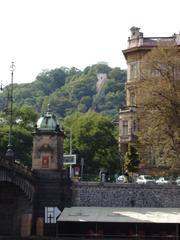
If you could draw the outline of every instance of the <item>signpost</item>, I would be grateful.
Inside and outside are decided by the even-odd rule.
[[[61,213],[61,212],[58,207],[45,207],[45,223],[52,224],[57,222],[57,218]]]
[[[63,158],[63,164],[65,165],[69,165],[70,166],[69,171],[70,179],[72,176],[72,165],[76,164],[76,155],[74,154],[70,154],[68,155],[64,155]]]
[[[64,155],[63,157],[63,161],[64,165],[71,165],[76,164],[76,155],[74,154],[70,154],[68,155]]]

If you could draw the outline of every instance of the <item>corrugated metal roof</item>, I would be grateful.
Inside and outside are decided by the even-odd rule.
[[[71,222],[113,222],[132,223],[136,222],[145,223],[180,223],[180,208],[120,208],[100,207],[73,207],[69,208],[65,208],[61,214],[58,219],[58,221]]]

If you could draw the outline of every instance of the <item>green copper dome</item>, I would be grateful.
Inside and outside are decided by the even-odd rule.
[[[37,124],[37,130],[44,131],[57,131],[59,129],[59,125],[57,121],[56,116],[52,113],[50,109],[48,107],[48,111],[38,119]]]

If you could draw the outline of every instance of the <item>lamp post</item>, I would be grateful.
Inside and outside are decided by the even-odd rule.
[[[10,101],[9,119],[9,129],[8,144],[7,148],[6,157],[8,160],[13,160],[14,158],[14,152],[12,148],[13,148],[12,141],[12,127],[13,121],[12,121],[13,105],[13,75],[15,70],[15,66],[13,61],[10,66],[11,76],[11,80],[9,97]]]
[[[72,128],[70,128],[70,135],[69,139],[70,143],[69,148],[69,154],[72,155]],[[72,165],[70,163],[69,173],[71,179],[72,176]]]
[[[72,152],[72,128],[70,128],[70,140],[69,138],[70,143],[69,148],[70,146],[69,150],[69,153],[71,156]]]

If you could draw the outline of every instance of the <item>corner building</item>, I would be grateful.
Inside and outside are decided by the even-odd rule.
[[[138,136],[137,138],[138,131],[141,127],[140,121],[138,123],[137,116],[138,107],[137,104],[137,95],[138,91],[137,86],[137,82],[140,81],[142,66],[143,59],[148,52],[158,45],[159,41],[175,41],[177,45],[180,45],[180,34],[175,34],[170,37],[145,37],[138,27],[133,27],[129,30],[131,31],[131,35],[128,39],[128,48],[122,51],[127,62],[127,81],[125,86],[126,96],[126,106],[120,109],[119,114],[119,148],[122,153],[124,153],[127,151],[128,143],[132,143],[136,145],[138,141]],[[150,149],[146,149],[142,146],[138,146],[141,164],[140,166],[146,169],[154,167],[155,163],[153,154]]]

